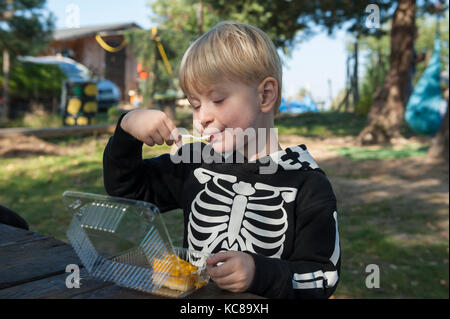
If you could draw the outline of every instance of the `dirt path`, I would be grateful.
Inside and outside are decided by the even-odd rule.
[[[67,153],[65,149],[59,146],[45,141],[41,139],[34,136],[27,136],[18,134],[14,136],[0,137],[0,157],[6,158],[11,157],[23,157],[37,155],[63,155]]]

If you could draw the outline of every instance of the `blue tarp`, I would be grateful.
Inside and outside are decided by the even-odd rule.
[[[279,111],[282,113],[296,113],[294,114],[309,112],[319,112],[318,108],[316,104],[312,99],[310,95],[306,95],[302,101],[293,101],[287,102],[283,97],[282,99]]]
[[[409,99],[405,113],[405,120],[414,131],[422,134],[435,135],[439,129],[442,121],[441,106],[442,97],[440,81],[441,66],[440,57],[440,41],[437,33],[435,40],[434,52],[427,67],[422,75]]]

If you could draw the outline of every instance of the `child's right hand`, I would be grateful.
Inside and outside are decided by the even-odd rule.
[[[127,113],[122,119],[121,124],[120,123],[122,129],[147,145],[152,146],[156,144],[162,145],[165,141],[167,145],[171,145],[179,140],[180,138],[178,131],[172,120],[164,112],[157,110],[139,109]]]

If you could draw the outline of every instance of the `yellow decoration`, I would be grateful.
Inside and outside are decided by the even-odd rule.
[[[88,125],[88,118],[86,117],[78,117],[77,120],[77,124],[80,125]]]
[[[89,101],[91,102],[86,102],[84,105],[84,112],[89,113],[96,113],[97,111],[97,102],[95,101]]]
[[[70,125],[71,126],[75,124],[75,119],[72,117],[66,117],[65,119],[65,123],[66,125]]]
[[[161,43],[159,42],[157,42],[157,46],[167,70],[170,73],[168,74],[172,74],[172,69],[170,65],[166,55],[163,47]]]
[[[85,86],[84,91],[85,95],[90,96],[96,96],[98,93],[98,89],[96,84],[89,84]]]
[[[169,62],[164,49],[160,41],[160,40],[159,36],[156,36],[157,30],[156,26],[155,28],[154,26],[152,29],[152,39],[156,41],[157,43],[157,47],[163,60],[163,62],[169,74],[172,75],[172,69]]]
[[[80,111],[82,103],[80,99],[76,98],[71,98],[68,103],[67,112],[70,114],[75,115]]]
[[[114,53],[118,52],[124,48],[127,44],[126,40],[124,39],[122,43],[117,47],[113,47],[109,45],[104,41],[100,35],[96,35],[95,38],[99,45],[105,50],[109,52]]]

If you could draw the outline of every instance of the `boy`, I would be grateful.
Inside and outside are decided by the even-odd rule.
[[[250,25],[223,21],[195,41],[185,53],[180,68],[180,84],[193,108],[194,128],[202,135],[209,136],[210,144],[196,143],[181,147],[191,152],[198,145],[216,154],[228,154],[225,161],[177,161],[169,154],[142,160],[142,143],[149,145],[179,142],[179,134],[173,122],[163,113],[157,110],[135,110],[122,116],[104,152],[104,176],[105,188],[110,195],[149,201],[157,205],[162,212],[181,207],[184,213],[184,247],[215,254],[207,260],[207,268],[212,280],[221,288],[235,292],[247,291],[270,298],[328,298],[334,291],[339,280],[340,264],[340,251],[335,198],[330,183],[302,144],[282,150],[273,131],[275,114],[281,99],[281,64],[274,45],[264,32]],[[275,170],[265,174],[261,173],[266,163],[275,165]],[[238,163],[231,161],[241,153],[244,159]],[[242,135],[243,130],[255,132],[250,134]],[[258,147],[253,147],[258,139]]]

